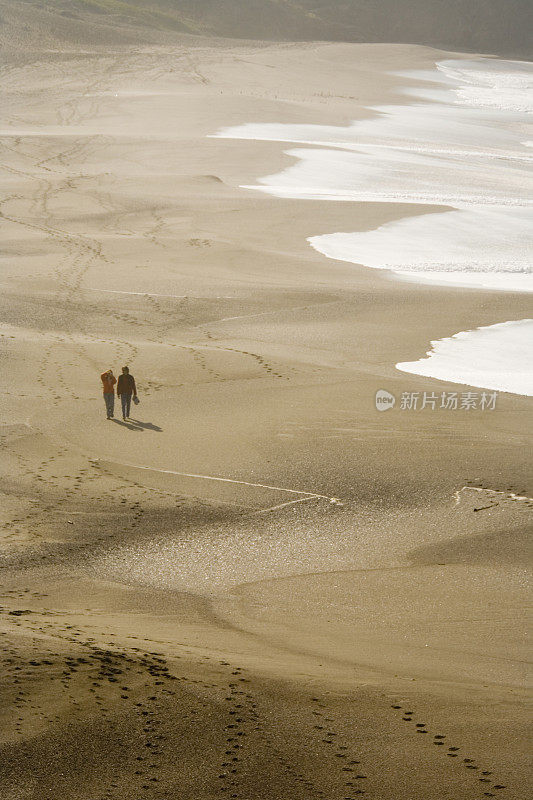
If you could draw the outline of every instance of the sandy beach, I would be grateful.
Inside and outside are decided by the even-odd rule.
[[[1,340],[3,365],[0,614],[3,660],[0,712],[0,795],[7,800],[214,800],[219,797],[274,800],[482,800],[487,797],[523,800],[529,795],[527,606],[532,498],[530,396],[500,392],[495,410],[376,410],[375,392],[463,392],[477,388],[399,371],[394,365],[423,358],[432,342],[472,329],[532,317],[528,293],[405,282],[391,272],[328,258],[306,240],[337,231],[369,232],[391,222],[443,212],[446,205],[290,199],[242,188],[293,164],[281,142],[213,138],[220,129],[254,123],[345,126],[374,116],[373,106],[408,103],[404,90],[418,81],[391,73],[433,69],[436,61],[468,57],[416,45],[217,42],[175,36],[175,43],[53,48],[8,59],[3,71]],[[99,374],[126,364],[137,379],[140,401],[129,420],[106,420]]]

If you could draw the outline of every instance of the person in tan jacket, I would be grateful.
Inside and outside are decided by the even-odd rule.
[[[103,393],[107,415],[107,419],[112,419],[114,415],[114,387],[117,381],[111,369],[101,374],[101,379],[103,386]]]
[[[117,396],[120,396],[122,407],[123,421],[130,417],[130,411],[132,395],[135,399],[137,396],[136,386],[134,377],[129,372],[129,368],[125,365],[122,369],[122,373],[119,377],[117,387]]]

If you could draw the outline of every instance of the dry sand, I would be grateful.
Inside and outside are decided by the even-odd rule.
[[[465,329],[528,316],[526,296],[403,284],[385,273],[328,260],[310,248],[304,238],[333,230],[366,229],[413,212],[413,206],[281,200],[237,188],[290,162],[279,144],[205,138],[223,126],[253,121],[346,123],[382,101],[402,102],[390,70],[429,67],[443,53],[405,45],[235,45],[219,43],[41,53],[8,63],[3,74],[2,441],[1,632],[4,654],[0,723],[2,799],[17,800],[173,799],[323,800],[468,800],[528,797],[526,744],[527,702],[525,599],[533,485],[529,478],[531,399],[502,394],[494,414],[376,412],[374,392],[457,387],[396,372],[394,363],[421,357],[430,341]],[[130,422],[105,420],[99,374],[129,363],[142,399]]]

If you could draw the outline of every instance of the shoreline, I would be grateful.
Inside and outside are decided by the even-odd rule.
[[[533,244],[528,234],[532,219],[528,198],[519,192],[522,165],[522,187],[526,191],[527,142],[520,141],[530,107],[527,86],[533,86],[533,73],[526,71],[526,62],[480,59],[474,60],[436,60],[432,70],[404,70],[393,75],[420,81],[416,88],[399,90],[412,102],[370,107],[374,114],[370,121],[352,120],[347,127],[251,123],[219,129],[211,138],[297,143],[306,147],[283,151],[295,161],[281,172],[258,178],[257,185],[245,184],[239,188],[264,192],[278,198],[348,202],[412,202],[412,216],[353,233],[329,233],[307,237],[309,245],[327,258],[384,270],[415,282],[515,292],[533,290],[532,276],[526,255]],[[395,369],[476,387],[532,396],[533,390],[520,371],[527,370],[526,339],[533,339],[524,324],[527,320],[506,320],[491,327],[468,329],[441,340],[431,340],[431,349],[416,362],[398,361]],[[423,203],[445,207],[445,213],[418,216],[413,209]],[[490,163],[500,169],[499,182],[484,176]],[[506,346],[512,327],[523,334]],[[461,171],[465,170],[473,188],[463,185]],[[508,160],[517,161],[517,168],[504,170]],[[471,369],[470,357],[483,368]],[[483,350],[483,336],[491,345]],[[502,192],[493,197],[485,191]],[[456,166],[463,157],[463,170]]]

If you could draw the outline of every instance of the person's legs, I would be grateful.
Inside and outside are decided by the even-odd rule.
[[[109,418],[113,417],[114,413],[114,393],[104,393],[104,397],[106,408],[107,417]]]
[[[131,403],[132,395],[127,393],[126,398],[126,417],[129,418],[130,414]]]
[[[128,416],[129,416],[129,404],[128,400],[130,400],[132,396],[125,393],[120,394],[121,399],[122,411],[122,415],[124,419]]]

